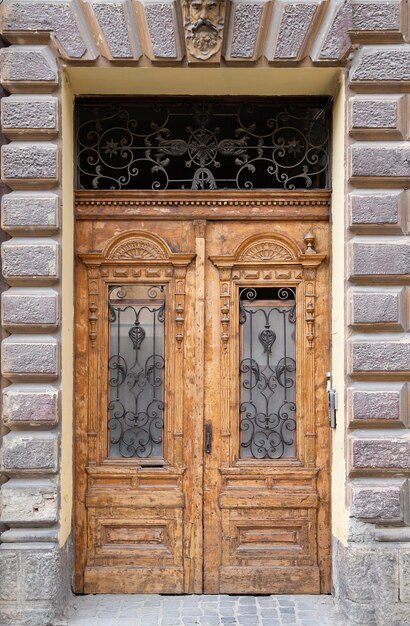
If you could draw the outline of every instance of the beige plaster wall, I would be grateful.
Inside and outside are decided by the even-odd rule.
[[[62,440],[61,457],[61,469],[60,522],[59,539],[60,545],[64,545],[71,532],[73,500],[73,398],[74,394],[73,383],[74,333],[74,191],[73,182],[74,178],[73,157],[74,136],[73,117],[73,110],[74,100],[67,77],[63,73],[62,80],[61,116],[62,122],[62,191],[61,210],[63,241],[62,250],[62,300],[61,304],[62,316],[62,421],[61,436]]]
[[[262,96],[293,95],[333,95],[338,84],[339,68],[312,67],[298,68],[275,68],[271,67],[251,68],[215,68],[195,67],[191,68],[167,67],[115,67],[99,66],[95,67],[73,66],[65,66],[65,73],[69,79],[72,91],[75,95],[86,94],[135,94],[204,95],[204,87],[207,95],[258,95]]]
[[[332,464],[331,468],[332,502],[332,534],[343,543],[347,542],[348,514],[346,503],[346,409],[344,400],[345,396],[345,349],[346,335],[345,312],[345,192],[346,153],[345,146],[346,139],[345,98],[345,82],[341,73],[339,80],[339,89],[334,102],[333,115],[332,206],[331,221],[332,243],[331,283],[332,287],[331,300],[331,385],[337,392],[338,403],[337,418],[337,428],[332,431]]]

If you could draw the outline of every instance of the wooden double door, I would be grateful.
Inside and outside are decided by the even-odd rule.
[[[329,443],[326,404],[326,372],[328,368],[328,226],[326,221],[276,219],[189,219],[184,217],[112,219],[87,215],[85,209],[77,223],[76,318],[76,591],[95,593],[329,593]]]

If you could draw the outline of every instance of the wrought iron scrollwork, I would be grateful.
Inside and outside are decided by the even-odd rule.
[[[265,288],[243,288],[240,293],[240,311],[239,320],[242,327],[241,338],[241,359],[239,368],[241,384],[240,423],[241,437],[241,458],[272,459],[294,456],[295,450],[296,411],[295,398],[295,380],[296,372],[295,349],[295,331],[296,311],[295,290],[288,287],[279,289]]]
[[[164,404],[163,397],[163,377],[165,364],[163,353],[163,330],[165,314],[165,290],[163,286],[111,286],[109,294],[110,351],[108,365],[109,400],[108,409],[109,418],[110,456],[128,458],[135,457],[139,458],[162,457],[162,448]]]
[[[285,102],[281,99],[249,102],[177,100],[167,101],[158,100],[152,101],[100,100],[94,103],[88,99],[79,101],[77,108],[78,187],[85,189],[191,189],[195,190],[276,188],[289,189],[325,188],[329,186],[329,156],[330,100]]]

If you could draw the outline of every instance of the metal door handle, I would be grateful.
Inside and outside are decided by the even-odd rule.
[[[212,451],[212,424],[209,420],[205,425],[205,452],[209,455]]]

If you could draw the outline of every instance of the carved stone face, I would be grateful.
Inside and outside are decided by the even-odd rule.
[[[222,33],[224,20],[225,4],[224,0],[185,0],[184,5],[184,23],[186,31],[186,38],[188,54],[200,60],[206,60],[220,51],[222,40]]]
[[[213,24],[217,23],[219,15],[219,9],[218,5],[219,3],[215,0],[193,0],[189,3],[190,13],[190,20],[192,25],[196,22],[207,20]]]

